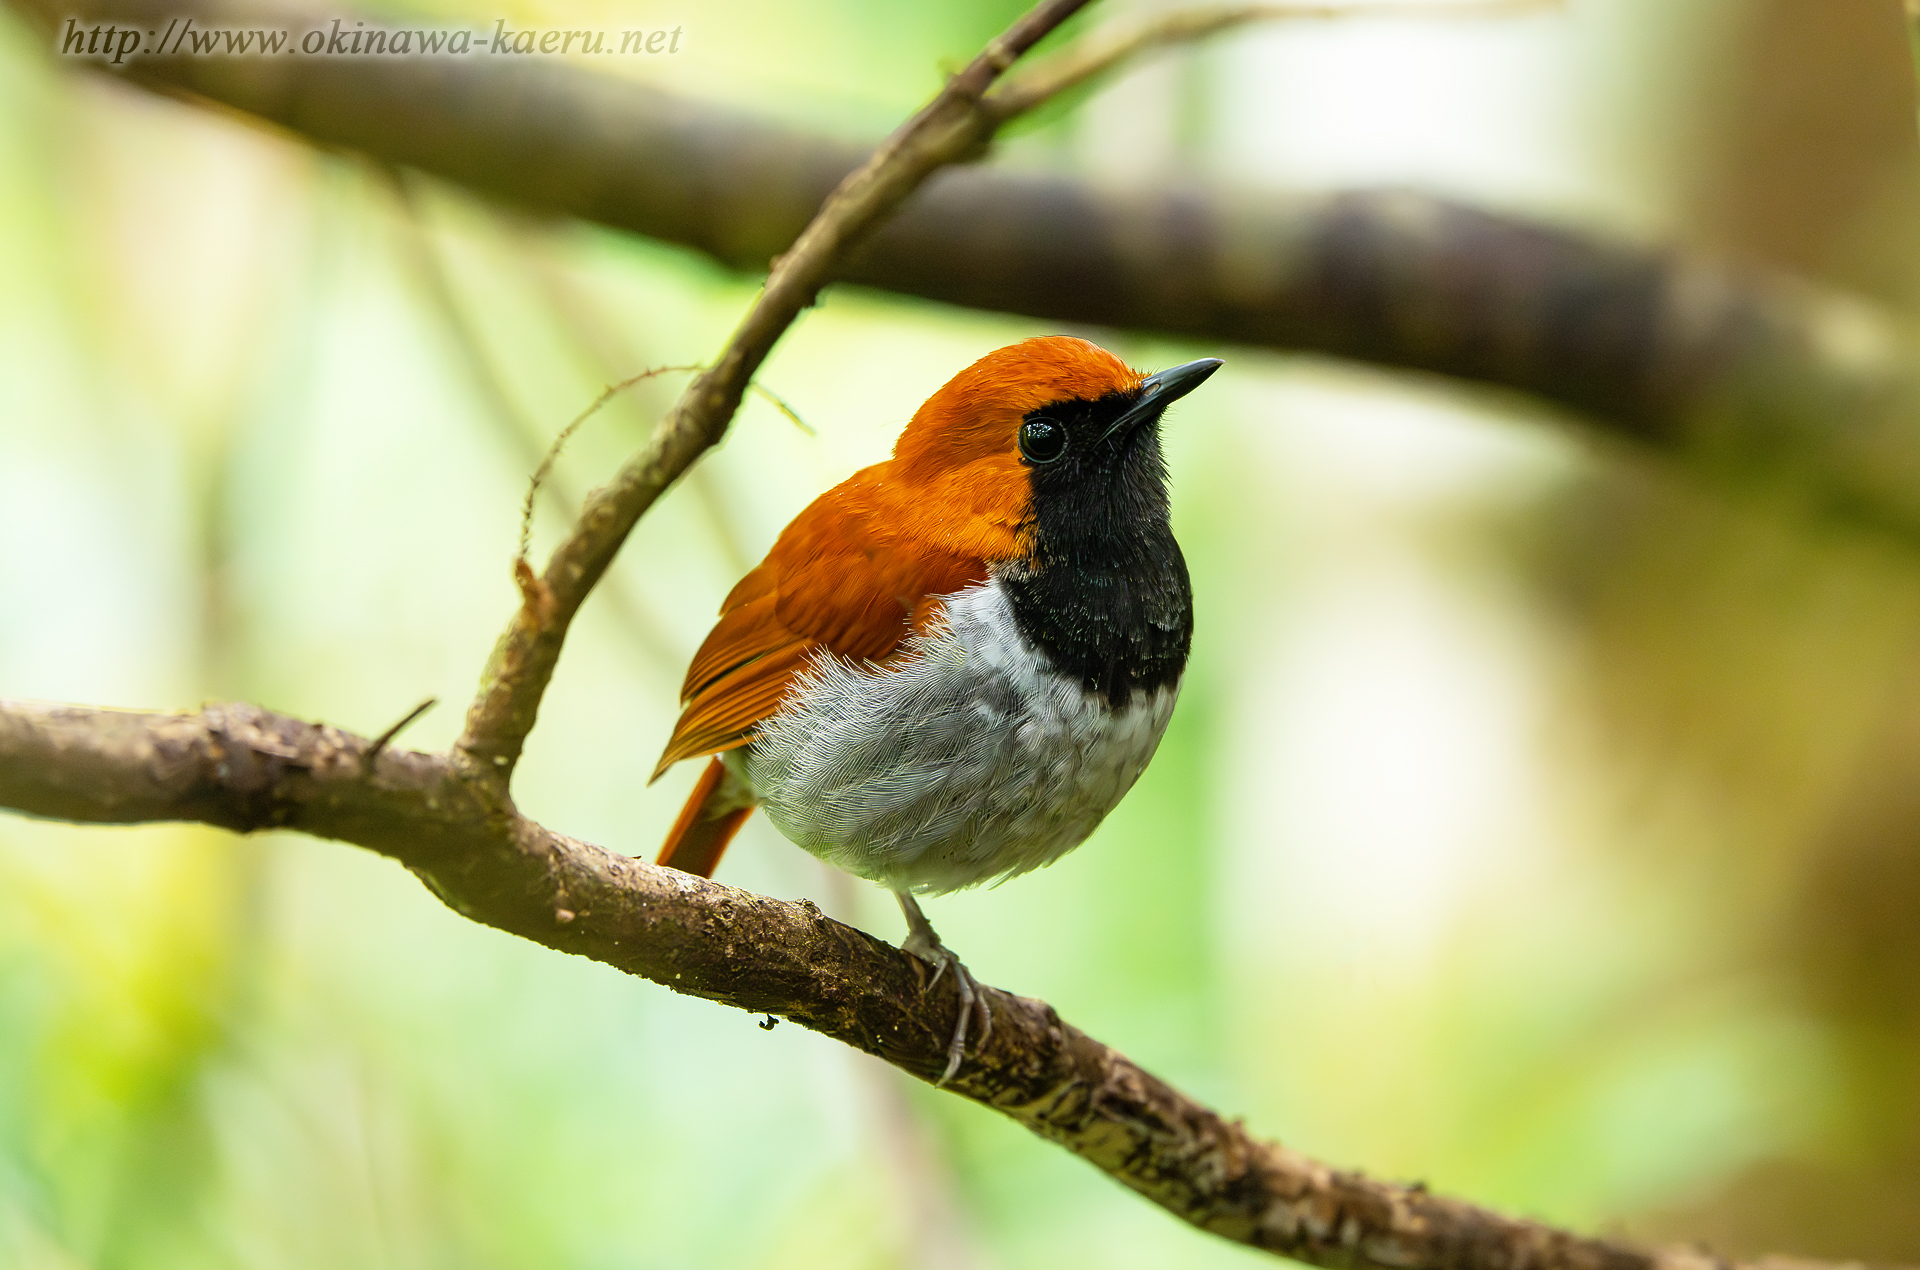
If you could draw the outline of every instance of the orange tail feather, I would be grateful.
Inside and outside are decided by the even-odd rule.
[[[656,863],[703,877],[711,877],[729,843],[755,806],[751,791],[716,757],[707,765],[664,843]]]

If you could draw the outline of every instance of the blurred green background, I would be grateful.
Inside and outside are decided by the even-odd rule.
[[[1027,994],[1262,1133],[1327,1159],[1580,1228],[1810,1254],[1920,1261],[1920,564],[1911,551],[1707,489],[1513,397],[1323,361],[1085,331],[1144,368],[1220,353],[1229,367],[1168,422],[1176,521],[1198,592],[1196,652],[1172,731],[1142,783],[1085,847],[1043,874],[930,904],[931,917],[984,981]],[[466,923],[390,863],[334,843],[183,828],[85,829],[0,818],[0,1267],[1231,1267],[1264,1259],[1190,1230],[1010,1124],[790,1025],[775,1028]],[[539,222],[53,61],[40,38],[0,9],[0,694],[159,709],[235,697],[373,734],[430,694],[443,700],[406,742],[444,746],[513,598],[507,571],[526,477],[549,438],[610,380],[714,352],[754,287],[681,252],[576,225]],[[1920,173],[1897,0],[1572,0],[1564,14],[1496,22],[1351,20],[1251,30],[1145,66],[1013,140],[1003,158],[1121,181],[1189,174],[1261,189],[1410,184],[1568,224],[1786,266],[1908,308],[1920,297]],[[574,634],[516,788],[523,807],[550,826],[639,855],[655,850],[697,766],[643,784],[672,721],[678,676],[730,584],[813,495],[884,452],[916,404],[969,360],[1043,326],[840,290],[789,334],[762,376],[818,433],[750,400],[730,439],[644,521]],[[753,0],[442,0],[435,14],[522,26],[685,27],[682,54],[621,65],[662,85],[864,137],[888,128],[1022,6]],[[892,901],[821,866],[754,820],[720,876],[899,937]],[[679,385],[665,378],[633,392],[582,430],[543,501],[535,549],[551,545],[567,506],[635,447]]]

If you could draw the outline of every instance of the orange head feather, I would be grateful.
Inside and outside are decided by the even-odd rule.
[[[1136,391],[1145,377],[1112,354],[1085,340],[1064,335],[1029,339],[991,352],[953,377],[918,410],[896,443],[894,451],[895,474],[910,481],[923,482],[982,461],[1002,463],[1009,478],[1025,479],[1019,470],[1016,437],[1024,415],[1043,407],[1073,400],[1095,401],[1110,394]]]
[[[1044,407],[1074,400],[1095,401],[1112,394],[1135,392],[1146,377],[1094,343],[1066,335],[1029,339],[991,352],[957,374],[917,411],[897,441],[892,459],[883,466],[886,481],[901,498],[899,521],[930,546],[989,561],[1025,556],[1030,549],[1031,487],[1016,441],[1024,416]]]

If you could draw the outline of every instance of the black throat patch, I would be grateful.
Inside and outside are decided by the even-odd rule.
[[[1170,527],[1166,471],[1160,445],[1158,417],[1145,420],[1122,435],[1104,435],[1115,419],[1137,399],[1133,394],[1113,394],[1098,400],[1061,403],[1032,413],[1067,429],[1067,448],[1055,461],[1030,465],[1035,549],[1031,559],[999,571],[1021,630],[1055,665],[1117,709],[1127,706],[1136,690],[1152,691],[1178,682],[1188,658],[1193,624],[1191,586],[1185,562]]]

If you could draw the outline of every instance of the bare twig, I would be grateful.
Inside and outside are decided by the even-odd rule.
[[[957,999],[952,978],[926,992],[909,954],[828,918],[811,904],[775,900],[626,857],[552,832],[520,815],[496,784],[469,780],[454,756],[385,749],[369,762],[370,743],[354,735],[243,705],[212,706],[193,714],[136,714],[0,700],[0,807],[76,822],[199,821],[243,832],[282,827],[352,842],[401,862],[461,915],[561,951],[586,956],[683,993],[786,1019],[875,1055],[930,1083],[942,1072]],[[1200,1229],[1277,1254],[1342,1270],[1733,1270],[1733,1263],[1695,1251],[1652,1251],[1611,1240],[1584,1238],[1429,1193],[1333,1169],[1252,1135],[1061,1020],[1047,1004],[990,988],[996,1027],[947,1088],[1018,1121]],[[1797,1261],[1798,1270],[1840,1270]]]
[[[580,428],[619,394],[640,383],[665,373],[698,373],[708,368],[698,363],[651,368],[608,386],[557,434],[529,479],[529,487],[524,497],[517,559],[525,561],[531,549],[532,524],[536,499],[567,443]],[[758,394],[810,438],[816,433],[785,400],[756,381],[748,383],[748,390]]]
[[[542,294],[554,320],[560,324],[575,351],[586,356],[597,378],[610,383],[635,366],[644,365],[647,360],[621,334],[624,323],[593,294],[583,288],[551,250],[518,253],[515,258]],[[759,556],[740,538],[739,529],[718,490],[713,468],[696,465],[684,475],[684,488],[712,529],[726,572],[739,577],[751,568]],[[651,427],[660,412],[640,394],[626,398],[631,421]],[[551,237],[555,226],[526,224],[520,238]]]
[[[523,502],[517,559],[525,561],[530,552],[536,497],[547,481],[566,444],[579,429],[617,395],[658,375],[677,372],[693,373],[703,370],[701,365],[690,364],[650,368],[608,386],[555,436],[531,475]]]
[[[748,387],[771,405],[806,436],[812,439],[818,435],[815,429],[782,397],[755,380],[750,383]]]
[[[361,754],[361,765],[363,772],[369,773],[373,771],[379,756],[403,731],[438,704],[438,698],[430,696],[419,703],[370,742]]]
[[[522,603],[498,643],[456,749],[481,778],[505,782],[519,758],[574,614],[637,521],[663,490],[723,434],[757,368],[786,328],[816,297],[849,249],[938,168],[975,153],[991,136],[998,122],[979,108],[983,94],[1018,57],[1088,0],[1044,0],[996,40],[836,189],[788,251],[775,261],[764,289],[711,368],[696,376],[647,445],[610,483],[591,496],[574,526],[537,579],[523,562],[515,562]]]
[[[1295,3],[1277,2],[1195,7],[1110,23],[1008,80],[988,97],[989,106],[1008,120],[1082,84],[1147,51],[1195,42],[1237,27],[1264,22],[1341,19],[1367,17],[1402,17],[1411,19],[1494,18],[1564,10],[1566,0],[1351,0],[1347,3]]]

